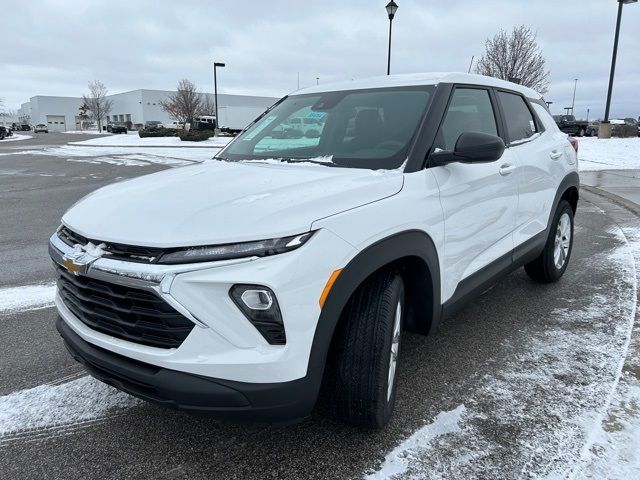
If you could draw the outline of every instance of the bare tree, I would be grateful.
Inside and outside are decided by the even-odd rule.
[[[5,110],[5,107],[4,98],[0,97],[0,116],[10,116],[14,114],[14,112],[11,112],[7,110]]]
[[[202,96],[202,100],[200,109],[199,114],[201,116],[215,116],[215,103],[209,95],[203,92]]]
[[[543,94],[547,92],[550,83],[549,72],[546,68],[545,60],[536,40],[536,33],[529,27],[522,25],[514,28],[510,34],[502,30],[491,39],[487,39],[485,43],[485,53],[477,62],[475,72],[481,74],[511,81],[517,80],[520,84],[531,88]]]
[[[193,123],[195,117],[200,114],[203,100],[202,96],[194,83],[187,79],[181,79],[177,85],[177,92],[169,95],[166,100],[161,100],[159,103],[163,110],[173,119],[181,123]]]
[[[113,103],[112,100],[107,99],[108,90],[104,84],[97,80],[88,83],[89,92],[88,94],[84,94],[82,98],[84,104],[90,113],[93,120],[97,121],[98,125],[98,130],[102,132],[102,123],[108,116],[111,111]]]

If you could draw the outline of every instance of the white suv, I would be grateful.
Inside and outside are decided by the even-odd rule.
[[[138,397],[181,409],[260,421],[288,421],[309,415],[322,387],[338,418],[363,426],[380,427],[387,423],[394,407],[398,362],[403,332],[434,333],[442,319],[506,273],[522,266],[535,281],[554,282],[562,276],[569,261],[579,185],[576,152],[565,134],[559,131],[540,95],[522,86],[482,76],[452,73],[393,76],[308,88],[280,100],[211,160],[199,165],[169,170],[104,187],[81,200],[64,215],[60,229],[50,238],[50,252],[59,275],[56,303],[60,318],[56,325],[72,355],[94,376]],[[319,137],[304,140],[277,135],[291,118],[303,118],[321,115],[324,125]]]

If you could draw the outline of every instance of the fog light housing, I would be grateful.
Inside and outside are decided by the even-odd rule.
[[[269,310],[273,304],[273,297],[271,291],[263,288],[264,289],[250,289],[246,290],[242,293],[240,298],[247,307],[252,310]]]
[[[244,284],[237,284],[232,286],[229,291],[229,295],[232,300],[245,316],[261,334],[269,344],[276,345],[284,345],[286,342],[286,336],[283,322],[277,299],[272,290],[265,286]]]

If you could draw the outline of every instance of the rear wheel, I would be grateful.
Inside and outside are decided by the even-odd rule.
[[[579,137],[584,137],[586,132],[585,128],[580,128],[578,134]]]
[[[404,286],[400,275],[390,272],[380,272],[367,279],[357,290],[349,301],[342,315],[334,349],[335,373],[331,394],[333,410],[339,418],[350,423],[371,428],[380,428],[387,424],[392,414],[395,403],[398,365],[402,337],[404,312]]]
[[[534,280],[545,283],[550,283],[559,280],[566,270],[571,255],[573,240],[573,211],[569,203],[565,200],[561,200],[554,216],[551,230],[548,237],[543,251],[538,258],[525,265],[525,271]]]

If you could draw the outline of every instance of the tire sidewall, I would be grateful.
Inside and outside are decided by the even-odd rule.
[[[555,280],[559,279],[564,273],[569,263],[573,249],[574,235],[574,218],[573,211],[569,203],[564,200],[562,200],[559,204],[554,217],[551,229],[545,250],[545,267],[553,278]],[[571,235],[569,249],[567,256],[563,265],[559,270],[556,266],[554,259],[554,249],[556,233],[560,219],[565,213],[568,214],[570,221],[570,231]]]
[[[398,274],[388,287],[392,289],[394,296],[394,304],[393,315],[385,343],[383,355],[384,361],[381,370],[381,374],[382,378],[380,382],[382,386],[381,398],[384,402],[384,407],[382,411],[383,418],[381,420],[382,425],[386,424],[392,415],[396,401],[397,393],[398,375],[400,370],[399,363],[402,354],[404,322],[405,316],[405,294],[402,279]],[[391,394],[387,401],[388,377],[389,367],[391,360],[391,347],[393,339],[393,330],[395,318],[395,312],[399,301],[401,306],[400,333],[398,348],[396,370],[393,381],[393,385]]]

